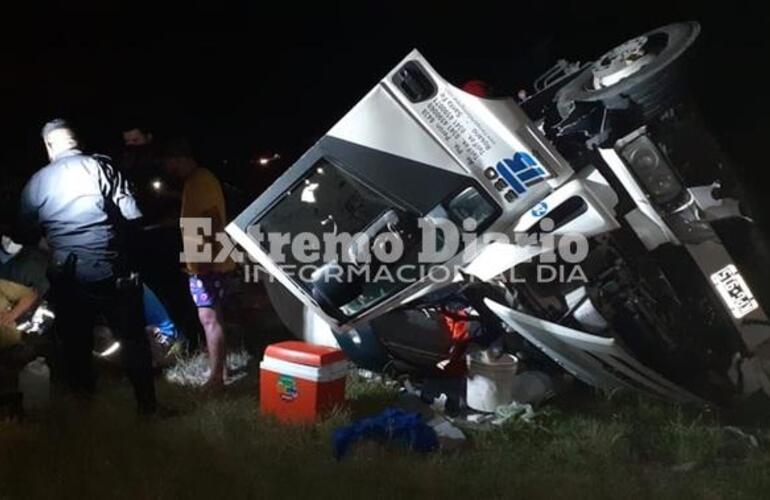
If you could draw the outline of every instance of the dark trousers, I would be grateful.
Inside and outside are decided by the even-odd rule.
[[[141,284],[133,284],[119,288],[115,279],[96,282],[82,282],[75,279],[60,276],[53,280],[52,296],[56,307],[56,331],[60,341],[66,379],[74,391],[89,394],[94,392],[96,379],[93,356],[94,337],[93,332],[97,316],[102,316],[120,344],[120,353],[125,371],[133,387],[140,412],[149,414],[155,410],[156,404],[151,352],[148,338],[146,334]]]
[[[142,239],[139,243],[143,245],[136,253],[142,276],[146,283],[157,295],[163,303],[181,334],[187,342],[187,348],[191,351],[197,350],[204,335],[198,316],[197,310],[190,296],[188,278],[179,268],[179,254],[182,250],[180,234],[178,227],[169,228],[161,227],[145,231]]]

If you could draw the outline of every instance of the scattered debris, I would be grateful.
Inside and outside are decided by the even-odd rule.
[[[537,415],[532,406],[532,405],[514,402],[510,404],[498,407],[494,413],[465,413],[451,419],[453,423],[463,428],[476,431],[486,431],[502,425],[514,420],[517,420],[528,424],[532,424]]]
[[[754,436],[743,431],[736,427],[728,426],[723,429],[728,433],[736,437],[741,439],[749,448],[759,448],[759,440]]]
[[[718,454],[721,459],[729,461],[737,461],[744,460],[750,452],[760,448],[759,440],[753,435],[734,426],[727,426],[722,428],[724,434]]]
[[[745,443],[749,448],[753,448],[755,449],[759,448],[759,443],[757,438],[753,435],[747,433],[736,427],[732,426],[727,426],[723,428],[727,433],[732,435]]]
[[[446,411],[446,405],[448,400],[448,396],[444,393],[441,393],[437,398],[436,397],[430,407],[434,412],[444,414]]]
[[[369,370],[363,369],[356,369],[354,373],[362,380],[369,382],[379,382],[383,380],[382,375]]]
[[[505,406],[501,406],[496,409],[494,414],[495,418],[490,422],[494,425],[500,425],[513,419],[516,419],[530,424],[536,416],[536,414],[531,404],[526,404],[515,402]]]
[[[437,415],[427,423],[435,432],[438,437],[441,450],[446,451],[459,449],[465,444],[466,440],[465,434],[447,418],[441,415]]]
[[[202,387],[208,379],[209,373],[208,357],[205,353],[201,353],[194,356],[179,360],[176,364],[165,371],[165,378],[170,383],[186,387]],[[229,353],[227,357],[227,367],[228,373],[225,382],[226,385],[230,385],[246,377],[247,373],[247,366],[253,357],[244,350],[240,351]]]

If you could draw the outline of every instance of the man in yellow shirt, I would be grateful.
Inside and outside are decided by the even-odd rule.
[[[222,302],[224,298],[228,276],[235,268],[235,263],[229,258],[221,262],[215,262],[215,257],[220,253],[221,245],[216,240],[216,235],[224,232],[226,221],[226,212],[224,196],[220,182],[213,173],[198,164],[187,141],[180,139],[169,142],[164,150],[164,167],[168,174],[184,182],[181,213],[182,240],[195,240],[200,243],[200,234],[186,234],[189,225],[185,224],[185,219],[208,219],[211,223],[211,233],[203,236],[203,243],[211,246],[213,259],[204,263],[187,259],[185,263],[189,276],[190,291],[198,311],[200,321],[205,333],[209,356],[210,374],[206,384],[209,389],[218,390],[223,388],[226,369],[226,346],[222,318]]]

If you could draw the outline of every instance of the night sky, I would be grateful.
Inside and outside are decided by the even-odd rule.
[[[268,8],[255,2],[250,10],[206,2],[189,2],[175,10],[130,2],[90,2],[78,8],[68,1],[53,9],[39,4],[16,16],[6,11],[1,35],[2,66],[3,138],[0,167],[4,175],[23,176],[45,164],[38,132],[44,120],[59,115],[73,119],[92,149],[111,152],[119,145],[121,127],[131,122],[147,123],[161,135],[188,134],[211,164],[224,159],[248,169],[242,160],[257,152],[277,151],[289,160],[297,157],[336,121],[412,48],[419,48],[445,77],[458,83],[471,78],[483,78],[499,90],[515,93],[560,58],[590,60],[622,41],[657,26],[680,20],[697,19],[704,25],[693,69],[694,88],[706,115],[731,154],[745,166],[762,157],[767,112],[768,17],[758,6],[705,2],[670,1],[655,9],[650,2],[502,2],[446,3],[444,7],[421,7],[407,3],[378,2],[380,7],[334,2],[273,2]]]

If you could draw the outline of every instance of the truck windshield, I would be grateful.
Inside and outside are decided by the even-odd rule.
[[[257,223],[265,236],[260,243],[263,248],[296,283],[312,295],[314,288],[318,286],[319,272],[327,264],[346,263],[340,286],[352,286],[355,290],[346,301],[337,305],[338,311],[347,317],[352,317],[416,281],[417,256],[421,240],[417,230],[417,214],[411,213],[377,193],[349,174],[323,158],[309,170],[308,175],[284,195]],[[375,263],[363,265],[367,260],[372,261],[371,244],[385,232],[393,233],[402,241],[404,249],[401,258],[389,264]],[[352,278],[346,273],[359,274]]]

